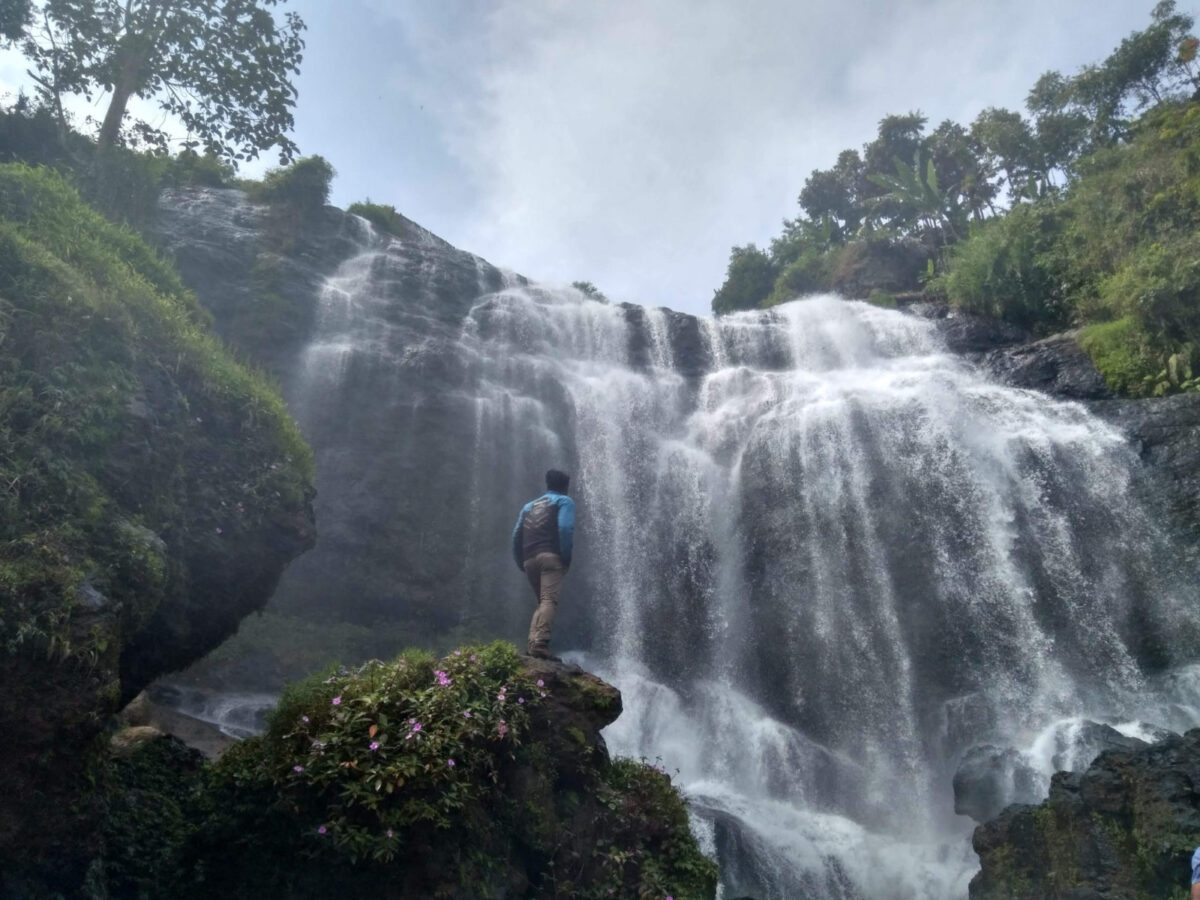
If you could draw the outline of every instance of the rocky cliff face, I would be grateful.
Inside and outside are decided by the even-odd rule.
[[[206,330],[206,316],[169,268],[135,237],[108,224],[51,171],[0,166],[0,334],[6,361],[0,376],[0,503],[3,507],[0,554],[0,728],[0,872],[10,893],[19,872],[39,869],[65,892],[77,887],[92,851],[107,769],[96,738],[120,705],[158,675],[193,662],[232,634],[243,617],[265,604],[287,563],[314,543],[312,457],[275,392],[233,360]]]
[[[1124,898],[1136,900],[1185,896],[1190,874],[1189,860],[1200,835],[1200,729],[1173,736],[1143,749],[1106,751],[1083,773],[1059,772],[1052,780],[1049,798],[1039,806],[1013,806],[977,829],[972,842],[983,866],[970,885],[971,900],[1028,900]]]

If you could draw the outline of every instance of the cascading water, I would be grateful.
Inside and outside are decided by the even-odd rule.
[[[1165,571],[1170,555],[1133,494],[1134,457],[1119,435],[1079,406],[992,384],[940,348],[931,322],[827,296],[699,325],[712,371],[689,379],[676,371],[664,311],[644,310],[646,350],[639,360],[625,311],[535,289],[503,291],[478,303],[464,328],[463,345],[477,369],[481,472],[513,470],[511,458],[574,462],[588,591],[568,590],[566,602],[587,604],[591,647],[580,661],[622,688],[628,710],[610,730],[612,749],[675,767],[725,865],[727,885],[760,897],[962,896],[974,865],[948,790],[955,760],[967,745],[989,737],[1021,746],[1064,715],[1135,718],[1152,699],[1138,658],[1140,645],[1193,645],[1194,630]]]
[[[554,645],[622,689],[626,711],[607,733],[613,752],[661,761],[690,795],[701,840],[721,859],[725,896],[852,898],[962,897],[977,863],[967,840],[973,822],[955,814],[950,782],[963,753],[984,742],[1020,751],[1043,789],[1082,717],[1148,734],[1139,721],[1179,731],[1200,721],[1200,669],[1187,667],[1200,641],[1171,568],[1172,547],[1142,506],[1136,456],[1118,433],[1078,405],[996,385],[942,347],[933,322],[828,295],[712,322],[654,309],[607,305],[509,277],[415,228],[400,241],[365,233],[362,251],[325,284],[315,337],[282,380],[284,393],[317,454],[320,543],[287,572],[274,603],[279,610],[372,623],[392,616],[410,623],[419,642],[427,634],[523,638],[533,604],[507,553],[512,520],[552,465],[570,470],[579,519],[575,562],[565,585]]]

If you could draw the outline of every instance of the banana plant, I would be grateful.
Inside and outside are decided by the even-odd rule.
[[[910,166],[893,156],[896,175],[869,174],[867,179],[887,192],[873,200],[876,216],[890,205],[901,212],[896,217],[915,224],[922,228],[943,228],[953,242],[961,238],[955,222],[961,212],[951,192],[942,192],[933,160],[929,158],[922,168],[919,150]]]

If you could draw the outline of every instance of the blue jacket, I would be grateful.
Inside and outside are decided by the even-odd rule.
[[[524,569],[524,561],[542,552],[556,553],[566,566],[571,564],[575,511],[573,500],[567,495],[548,490],[541,496],[527,504],[521,510],[512,534],[512,553],[518,568]]]

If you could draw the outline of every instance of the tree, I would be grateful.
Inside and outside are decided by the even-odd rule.
[[[848,148],[840,154],[834,167],[829,170],[814,170],[806,181],[799,197],[799,203],[813,222],[828,220],[835,226],[834,238],[843,240],[854,235],[860,227],[863,216],[864,165],[857,151]]]
[[[603,303],[607,303],[609,298],[590,281],[573,281],[572,286],[590,299]]]
[[[0,41],[12,41],[18,39],[23,32],[29,18],[31,0],[0,0]]]
[[[64,127],[63,94],[81,94],[90,100],[97,92],[112,92],[97,141],[102,151],[116,144],[132,97],[152,99],[166,112],[178,117],[189,134],[188,147],[197,146],[227,161],[254,159],[260,151],[277,145],[281,163],[290,162],[298,149],[287,136],[292,126],[296,92],[289,77],[297,73],[302,56],[304,22],[292,11],[279,23],[270,10],[286,0],[42,0],[35,14],[36,26],[23,41],[23,50],[37,70],[31,73],[44,100],[57,112]],[[165,147],[165,135],[145,123],[138,123],[139,132]]]
[[[971,126],[971,135],[982,150],[989,166],[995,171],[1001,172],[1011,200],[1015,200],[1036,193],[1029,188],[1036,177],[1043,169],[1035,136],[1028,122],[1017,112],[1001,108],[989,107],[980,113]]]
[[[757,308],[771,293],[777,273],[776,268],[767,253],[759,249],[753,244],[732,247],[725,283],[715,292],[712,304],[713,313],[718,315],[734,311]]]

